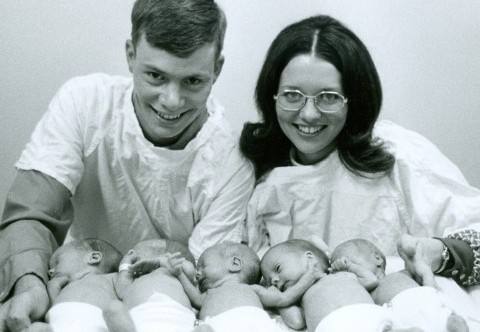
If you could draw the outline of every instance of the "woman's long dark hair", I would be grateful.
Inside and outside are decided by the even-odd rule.
[[[286,27],[274,40],[268,51],[258,79],[255,94],[256,103],[263,121],[256,123],[246,123],[241,134],[240,147],[245,156],[254,163],[257,178],[276,167],[289,165],[289,151],[292,145],[281,129],[278,123],[273,96],[277,91],[281,74],[286,66],[294,57],[304,54],[313,54],[333,64],[342,76],[343,91],[349,100],[346,123],[337,138],[337,148],[341,161],[351,172],[358,174],[388,172],[392,169],[395,159],[393,155],[386,151],[381,142],[372,136],[372,130],[380,112],[382,93],[379,77],[372,59],[366,47],[354,33],[338,21],[328,16],[321,15],[305,19]]]

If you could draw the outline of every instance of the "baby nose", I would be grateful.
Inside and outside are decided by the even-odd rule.
[[[271,280],[271,284],[276,287],[277,287],[279,280],[278,274],[277,276],[276,274],[272,276]]]
[[[55,269],[53,268],[49,270],[48,271],[48,275],[51,279],[55,274]]]

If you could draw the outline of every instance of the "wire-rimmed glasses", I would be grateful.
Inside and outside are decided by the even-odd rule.
[[[314,104],[319,111],[325,113],[335,113],[340,111],[348,101],[348,99],[339,93],[334,91],[323,91],[313,96],[306,95],[298,90],[283,90],[273,97],[284,111],[291,112],[296,112],[301,110],[305,105],[308,99],[314,99]]]

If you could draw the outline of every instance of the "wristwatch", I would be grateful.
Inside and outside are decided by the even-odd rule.
[[[436,274],[440,273],[445,270],[450,258],[450,253],[448,248],[443,242],[443,250],[441,254],[442,262],[440,267],[437,271],[433,272]]]

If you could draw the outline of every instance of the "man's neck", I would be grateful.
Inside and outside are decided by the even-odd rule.
[[[200,110],[201,114],[187,127],[173,143],[163,147],[165,147],[171,150],[180,150],[184,149],[189,142],[195,138],[198,133],[201,129],[208,118],[208,112],[205,110]]]

